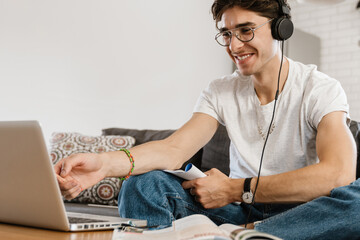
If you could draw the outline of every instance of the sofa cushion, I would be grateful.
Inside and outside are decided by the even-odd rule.
[[[226,129],[223,125],[219,125],[218,129],[210,141],[205,145],[203,149],[203,153],[201,165],[201,170],[206,171],[212,168],[216,168],[228,176],[230,171],[229,166],[230,161],[229,158],[229,154],[230,140]]]
[[[360,148],[360,123],[352,120],[350,124],[350,130],[352,133],[356,143],[357,151],[357,163],[356,178],[360,178],[360,154],[359,156]]]
[[[136,140],[135,146],[138,145],[151,141],[160,140],[164,139],[169,136],[176,131],[174,130],[140,130],[136,129],[118,128],[108,128],[102,130],[102,135],[106,136],[109,135],[126,135],[134,137]],[[202,149],[196,153],[193,157],[183,164],[182,169],[189,163],[193,164],[199,168],[201,167]]]
[[[122,148],[130,148],[134,145],[135,141],[134,137],[128,136],[87,136],[77,133],[58,132],[52,134],[50,155],[53,163],[57,163],[61,159],[67,157],[75,153],[99,153],[103,152],[116,151]],[[102,204],[117,206],[117,199],[120,189],[122,181],[118,178],[105,178],[90,188],[84,190],[75,198],[69,201],[64,199],[64,202]]]
[[[131,136],[135,138],[136,140],[134,147],[135,146],[151,141],[164,139],[169,136],[176,131],[174,130],[140,130],[136,129],[120,128],[108,128],[102,130],[102,135],[106,136],[109,135],[122,135]]]

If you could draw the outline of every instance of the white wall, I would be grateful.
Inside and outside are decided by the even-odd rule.
[[[321,41],[321,71],[340,81],[347,95],[350,108],[350,115],[355,120],[360,120],[360,9],[355,9],[359,0],[347,0],[339,4],[323,6],[321,5],[299,4],[293,1],[290,2],[292,9],[293,22],[296,27],[320,37]]]
[[[170,128],[178,128],[190,118],[195,103],[202,89],[206,87],[209,81],[231,72],[231,63],[223,48],[219,47],[214,40],[216,30],[210,12],[212,0],[159,0],[153,1],[139,0],[0,0],[0,120],[13,120],[36,119],[42,123],[46,138],[54,131],[75,131],[85,134],[100,134],[102,128],[111,127],[147,128],[159,129]]]
[[[100,134],[102,128],[111,127],[151,128],[158,129],[180,127],[191,115],[193,107],[200,92],[211,80],[231,72],[232,65],[225,52],[214,40],[215,28],[210,12],[211,0],[159,0],[153,1],[141,0],[0,0],[0,120],[12,120],[37,119],[42,123],[47,139],[53,131],[75,131],[86,134]],[[317,6],[292,2],[292,15],[296,27],[319,36],[322,40],[321,55],[321,69],[341,82],[348,96],[352,118],[360,121],[360,47],[360,11],[355,9],[357,0],[347,0],[341,4],[326,6]]]

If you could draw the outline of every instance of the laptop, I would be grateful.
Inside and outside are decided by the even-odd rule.
[[[93,230],[112,229],[123,226],[129,226],[144,227],[148,224],[146,220],[128,219],[111,216],[106,216],[73,212],[66,212],[66,210],[56,178],[52,163],[49,156],[40,125],[37,121],[0,121],[0,222],[64,231],[86,231]]]

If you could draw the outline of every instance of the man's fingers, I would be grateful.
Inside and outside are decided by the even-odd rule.
[[[61,160],[54,165],[54,170],[56,174],[60,175],[62,164],[63,160]]]
[[[189,181],[185,181],[182,183],[182,187],[185,189],[189,189],[193,187],[194,187],[194,181],[197,179]]]
[[[65,159],[62,163],[61,167],[60,176],[64,177],[68,174],[67,173],[71,171],[72,167],[70,163],[70,161],[65,161]]]
[[[57,174],[56,173],[56,177],[59,184],[64,184],[62,183],[66,182],[66,180]]]
[[[75,157],[79,155],[72,155],[62,160],[61,165],[60,176],[65,177],[66,177],[68,173],[70,173],[73,167],[79,164],[79,160],[82,161],[77,157]]]
[[[79,195],[82,190],[83,189],[79,186],[77,186],[69,190],[65,191],[61,191],[61,192],[65,199],[70,200],[74,198]]]
[[[73,188],[77,186],[79,186],[79,185],[75,179],[71,179],[70,181],[70,178],[66,179],[61,177],[62,176],[56,175],[59,185],[61,191],[66,191]]]

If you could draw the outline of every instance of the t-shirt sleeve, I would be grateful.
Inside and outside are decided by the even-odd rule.
[[[349,107],[346,95],[340,83],[336,80],[329,77],[324,74],[318,73],[312,80],[310,86],[308,88],[311,93],[309,97],[309,119],[310,124],[313,128],[317,129],[318,125],[324,116],[332,112],[338,111],[342,111],[346,113],[347,117],[347,124],[350,124]]]
[[[198,112],[207,114],[216,119],[220,124],[224,125],[224,123],[219,114],[219,102],[218,89],[217,89],[215,81],[212,81],[205,90],[204,89],[198,99],[193,111],[194,113]]]

